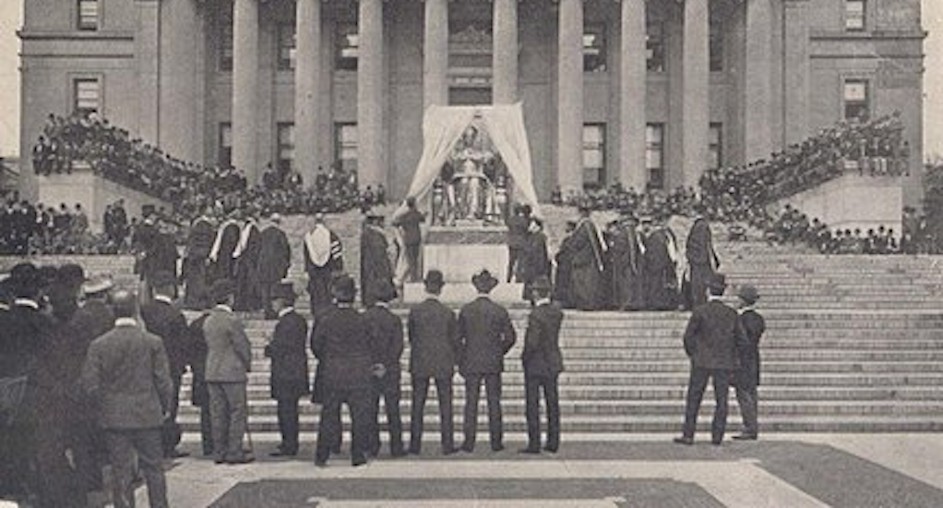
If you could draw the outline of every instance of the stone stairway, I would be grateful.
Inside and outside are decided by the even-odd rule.
[[[718,241],[718,249],[734,293],[737,286],[748,282],[757,285],[762,296],[759,307],[767,319],[768,329],[760,348],[763,359],[760,414],[762,431],[830,432],[939,431],[943,426],[943,320],[938,301],[943,288],[942,257],[874,256],[829,256],[789,253],[786,249],[753,242],[732,244]],[[567,371],[560,377],[563,431],[596,434],[619,432],[677,432],[681,424],[688,365],[680,341],[688,314],[679,312],[654,313],[576,312],[567,312],[562,339]],[[268,393],[268,362],[261,353],[275,323],[249,318],[247,324],[253,346],[253,371],[250,377],[250,427],[256,434],[273,438],[277,430],[274,404]],[[523,378],[519,361],[521,340],[507,356],[504,393],[505,427],[512,432],[523,432]],[[40,263],[80,262],[89,273],[111,272],[121,284],[133,284],[132,257],[39,258]],[[354,213],[328,219],[344,240],[347,267],[356,274],[358,259],[359,218]],[[291,217],[285,222],[295,245],[295,262],[290,276],[301,296],[298,307],[307,312],[300,244],[301,233],[311,220]],[[180,420],[187,432],[198,432],[198,411],[189,404],[189,375],[183,389]],[[465,397],[461,377],[455,376],[456,428],[460,428]],[[303,431],[316,430],[316,407],[302,401]],[[426,415],[428,432],[437,429],[436,398],[430,394]],[[409,375],[404,375],[402,413],[408,426],[410,404]],[[511,313],[522,338],[527,309],[516,306]],[[714,397],[708,389],[700,424],[706,429]],[[738,428],[738,408],[732,396],[730,425]],[[479,428],[486,429],[486,411],[482,401]],[[14,261],[0,259],[0,273]],[[407,311],[401,306],[397,311],[403,317]],[[402,359],[405,368],[409,347]]]

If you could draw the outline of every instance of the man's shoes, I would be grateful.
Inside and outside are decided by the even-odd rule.
[[[352,466],[355,467],[359,467],[364,466],[368,464],[368,460],[366,458],[362,458],[362,459],[352,461]]]
[[[548,445],[544,447],[544,450],[550,453],[554,453],[553,454],[557,453],[558,449],[558,446],[552,446]]]
[[[717,446],[721,446],[722,444],[722,438],[718,439],[717,438],[713,438],[711,442],[712,445]]]
[[[466,443],[461,446],[461,451],[468,453],[473,453],[474,451],[474,445],[472,444]]]
[[[395,458],[399,458],[403,457],[407,455],[407,451],[401,449],[397,450],[391,451],[391,457]]]
[[[315,466],[319,468],[326,468],[327,466],[327,460],[325,459],[318,459],[316,458],[314,462]]]
[[[750,441],[754,441],[758,439],[758,436],[755,434],[745,434],[741,434],[732,436],[732,439],[737,440]]]
[[[504,445],[499,443],[500,444],[495,444],[491,446],[491,450],[494,452],[499,452],[504,450],[505,449]]]
[[[456,453],[461,449],[453,447],[451,448],[443,448],[441,452],[442,455],[447,456],[452,455]],[[465,451],[463,447],[462,450],[464,451]]]
[[[226,460],[226,463],[232,465],[246,464],[254,462],[255,458],[248,455],[244,456]]]
[[[214,459],[214,463],[217,464],[222,464],[226,463],[226,462],[225,458],[219,457],[218,457]]]
[[[165,455],[165,457],[171,459],[182,458],[190,456],[190,452],[180,451],[175,449],[168,451]]]
[[[292,457],[297,455],[297,451],[287,451],[283,449],[276,449],[268,454],[272,457]]]
[[[691,437],[687,437],[681,436],[683,437],[677,437],[673,439],[673,443],[680,444],[689,446],[694,444],[694,439]]]
[[[418,447],[410,447],[407,453],[411,455],[420,455],[422,450]]]
[[[540,450],[539,448],[529,447],[528,445],[528,447],[518,450],[518,453],[525,454],[540,454]]]

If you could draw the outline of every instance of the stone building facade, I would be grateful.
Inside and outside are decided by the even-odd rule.
[[[538,192],[546,197],[556,185],[568,189],[612,183],[669,188],[694,183],[705,168],[759,159],[848,116],[902,112],[914,170],[906,186],[918,190],[921,164],[923,41],[919,0],[334,0],[26,0],[22,31],[22,154],[28,154],[49,113],[66,114],[77,108],[94,110],[182,160],[235,165],[257,178],[266,164],[295,166],[310,183],[316,168],[336,161],[357,169],[362,186],[384,184],[395,196],[404,194],[422,151],[421,114],[429,104],[484,104],[522,101]],[[38,183],[24,160],[23,187],[31,195]]]

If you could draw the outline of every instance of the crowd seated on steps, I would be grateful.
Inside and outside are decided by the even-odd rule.
[[[264,170],[261,185],[251,186],[242,172],[232,167],[209,166],[181,160],[138,138],[132,138],[128,131],[95,114],[76,113],[67,117],[50,114],[43,132],[34,146],[32,156],[34,169],[39,174],[68,173],[83,163],[102,176],[134,190],[160,198],[173,207],[172,214],[178,223],[186,224],[207,206],[220,202],[227,208],[251,206],[284,214],[310,213],[314,211],[339,212],[385,202],[385,189],[381,186],[376,189],[368,188],[359,193],[355,174],[337,161],[325,170],[319,166],[314,182],[307,187],[298,173],[280,168],[274,171],[269,164]]]
[[[80,204],[68,205],[62,202],[56,207],[19,199],[18,194],[14,192],[0,202],[0,255],[51,254],[75,254],[98,253],[104,246],[103,239],[90,233],[88,217]]]
[[[711,220],[728,224],[730,240],[744,239],[747,225],[761,230],[769,243],[795,244],[800,238],[816,251],[827,253],[892,253],[901,250],[917,252],[916,228],[909,227],[900,246],[893,246],[888,236],[894,236],[892,231],[872,231],[867,234],[832,230],[818,218],[809,218],[788,206],[781,212],[771,212],[770,207],[777,201],[815,187],[849,172],[865,177],[900,176],[908,173],[909,148],[902,138],[903,127],[899,113],[874,120],[843,122],[771,156],[769,160],[760,160],[745,166],[724,167],[706,171],[699,183],[699,188],[681,187],[668,191],[657,189],[638,190],[623,187],[618,181],[608,187],[563,196],[558,188],[553,195],[554,203],[588,207],[593,210],[629,210],[637,214],[651,216],[678,215],[691,217],[699,213]]]

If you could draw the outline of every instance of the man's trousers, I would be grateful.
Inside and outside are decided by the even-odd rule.
[[[327,398],[322,407],[320,419],[315,461],[319,463],[326,463],[334,446],[340,442],[340,435],[342,431],[340,413],[342,404],[346,403],[350,412],[352,423],[351,458],[353,466],[365,463],[370,439],[371,426],[370,422],[372,397],[370,388],[356,388],[330,387],[327,394]]]
[[[373,456],[378,455],[381,445],[379,419],[379,405],[381,396],[385,404],[390,442],[390,451],[392,455],[401,455],[403,451],[402,432],[402,425],[400,409],[401,390],[400,386],[401,372],[391,370],[381,379],[374,379],[374,387],[373,398],[371,402],[371,411],[370,421],[372,428],[370,438],[371,438],[369,450]]]
[[[730,370],[724,369],[711,369],[692,366],[688,387],[683,432],[683,436],[687,438],[694,438],[698,413],[709,378],[713,378],[713,384],[715,395],[716,405],[712,425],[712,441],[718,443],[722,441],[724,436],[728,411],[728,397]]]
[[[738,404],[740,408],[743,422],[743,435],[754,436],[758,436],[758,391],[755,383],[742,383],[739,379],[736,388],[736,393]]]
[[[280,448],[284,453],[293,454],[297,453],[299,446],[299,397],[277,399],[277,411],[278,425],[281,437],[281,443]]]
[[[416,454],[421,452],[421,439],[423,431],[423,416],[431,378],[435,380],[437,395],[439,404],[441,439],[441,446],[443,453],[450,453],[454,449],[453,426],[453,388],[451,376],[432,377],[412,376],[412,400],[411,419],[410,452]]]
[[[243,441],[247,423],[247,401],[246,384],[238,382],[231,383],[207,382],[210,401],[211,428],[215,458],[219,461],[236,461],[244,458]]]
[[[464,436],[463,449],[469,450],[474,448],[476,439],[478,406],[481,385],[484,380],[488,407],[490,442],[492,449],[498,449],[502,446],[503,434],[503,428],[501,404],[501,373],[491,374],[470,374],[465,376],[466,394],[466,403],[463,422]]]
[[[534,450],[539,449],[541,444],[539,407],[540,403],[540,390],[543,389],[546,406],[548,423],[546,449],[555,452],[559,448],[560,438],[560,415],[558,385],[558,375],[525,375],[526,416],[528,439],[528,448]]]
[[[149,505],[154,508],[164,508],[168,506],[165,475],[162,468],[163,452],[160,428],[151,429],[106,430],[105,437],[110,462],[113,469],[113,501],[116,508],[126,508],[135,506],[133,485],[135,457],[137,455],[137,463],[147,485]]]

